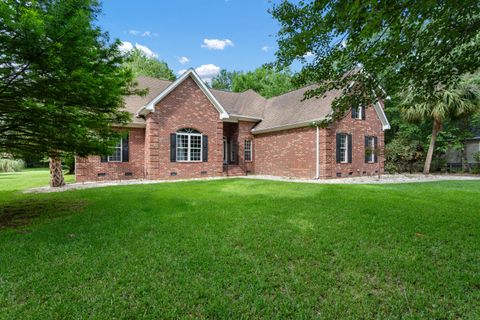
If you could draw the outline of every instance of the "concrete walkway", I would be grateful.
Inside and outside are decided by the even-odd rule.
[[[233,179],[237,178],[244,179],[255,179],[302,183],[331,184],[381,184],[404,183],[430,182],[456,180],[476,180],[480,181],[480,175],[466,175],[434,174],[430,175],[416,174],[384,174],[379,180],[377,176],[370,176],[323,180],[307,179],[297,179],[273,176],[259,175],[254,175],[235,177],[222,177],[212,178],[169,180],[128,180],[100,182],[72,183],[66,185],[60,188],[52,188],[48,186],[30,189],[26,190],[25,193],[41,193],[56,192],[103,187],[129,185],[167,183],[173,183],[189,181],[210,181],[224,179]]]

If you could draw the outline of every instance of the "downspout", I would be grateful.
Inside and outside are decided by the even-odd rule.
[[[319,179],[320,175],[320,171],[319,156],[319,128],[317,124],[316,129],[316,175],[315,179]]]

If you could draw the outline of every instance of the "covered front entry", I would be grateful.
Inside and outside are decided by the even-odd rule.
[[[223,131],[223,171],[225,175],[230,176],[238,176],[245,175],[246,173],[245,167],[241,165],[241,160],[238,153],[239,149],[238,142],[238,123],[224,122]]]
[[[238,147],[235,140],[231,138],[225,137],[223,139],[223,163],[226,164],[237,164],[238,162],[237,157],[237,153]]]
[[[238,165],[238,123],[224,122],[223,131],[223,161],[224,165]]]

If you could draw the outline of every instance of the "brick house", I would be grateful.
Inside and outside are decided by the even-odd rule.
[[[93,156],[76,159],[76,177],[78,182],[101,180],[146,179],[180,179],[258,174],[312,179],[367,175],[372,175],[383,169],[383,158],[376,155],[384,148],[384,130],[389,129],[389,123],[383,111],[383,104],[379,102],[367,108],[355,108],[341,120],[324,129],[312,125],[328,117],[331,112],[331,103],[340,92],[328,92],[323,98],[303,100],[303,96],[308,86],[267,100],[252,90],[238,93],[209,89],[192,68],[173,82],[144,77],[137,78],[139,88],[149,88],[147,96],[129,96],[125,98],[125,108],[134,115],[132,122],[121,130],[129,131],[127,136],[121,140],[110,156]]]

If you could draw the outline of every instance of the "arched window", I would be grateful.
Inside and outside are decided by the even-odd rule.
[[[202,161],[202,134],[198,131],[194,129],[190,128],[186,128],[176,131],[176,161],[184,162],[189,161]]]

